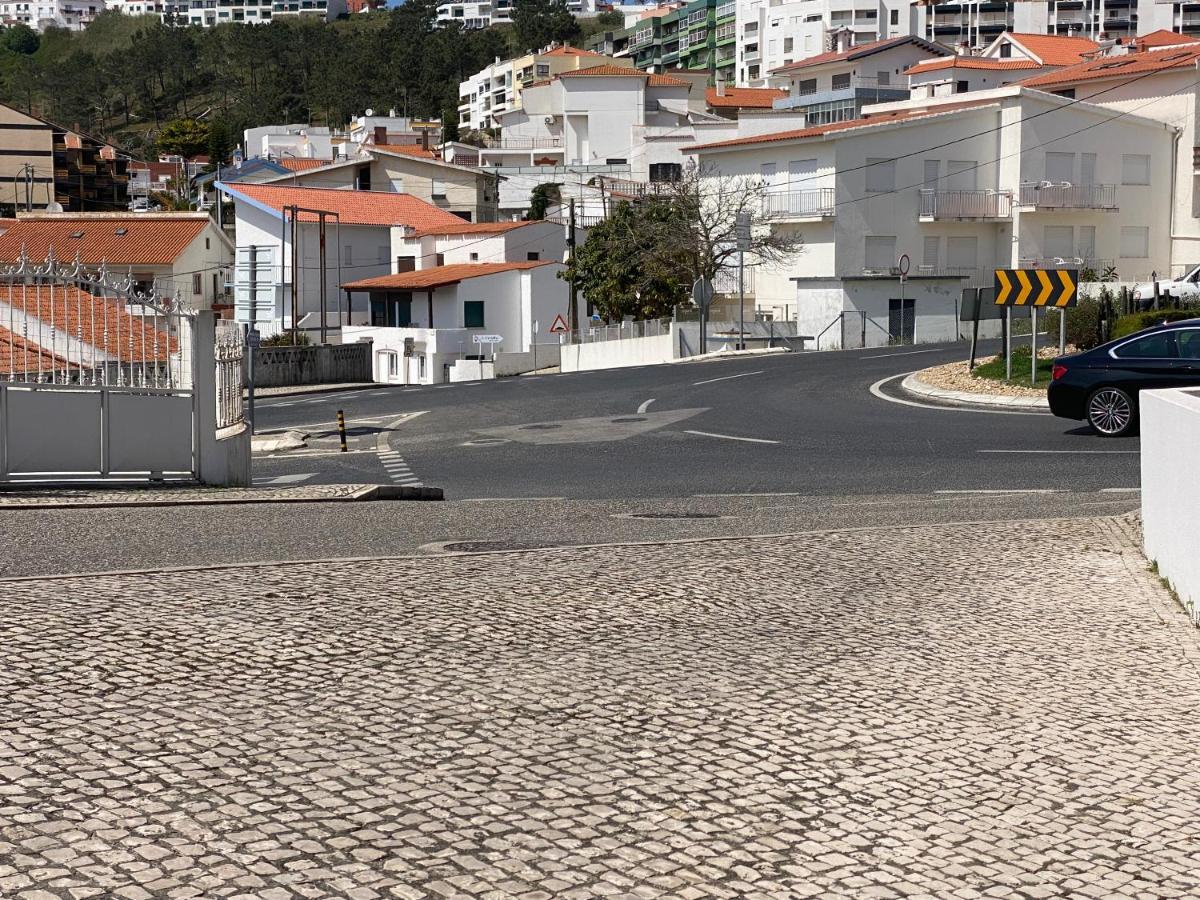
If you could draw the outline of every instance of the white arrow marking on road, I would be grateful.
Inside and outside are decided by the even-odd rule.
[[[637,412],[638,415],[644,414],[652,403],[655,402],[655,398],[652,398],[645,401],[638,407]]]
[[[317,473],[299,473],[297,474],[287,474],[263,479],[257,478],[253,479],[253,485],[258,486],[296,484],[314,478]]]
[[[942,352],[942,349],[930,349],[881,354],[857,357],[860,359],[872,359],[896,357],[935,352]]]
[[[764,370],[758,370],[760,371],[748,372],[701,381],[693,383],[693,386],[697,386],[753,375],[762,374]]]
[[[722,439],[765,444],[779,444],[781,441],[727,435],[691,430],[685,430],[684,433],[700,436]]]

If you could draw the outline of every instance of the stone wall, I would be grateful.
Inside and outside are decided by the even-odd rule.
[[[255,385],[260,388],[329,383],[369,382],[373,380],[372,363],[372,342],[364,342],[336,345],[261,347],[255,351],[254,368]]]

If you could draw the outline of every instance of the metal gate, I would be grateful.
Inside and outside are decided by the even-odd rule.
[[[196,314],[130,278],[115,278],[104,268],[89,274],[78,265],[64,266],[51,259],[37,266],[27,260],[0,274],[0,481],[190,480],[197,476],[197,412],[195,390]]]

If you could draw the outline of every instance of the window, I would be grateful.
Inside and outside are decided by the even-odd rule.
[[[999,54],[1001,58],[1011,58],[1012,54],[1012,44],[1006,42],[999,47]]]
[[[970,88],[969,81],[965,80],[958,80],[955,85],[955,93],[968,93]]]
[[[624,158],[606,158],[606,165],[626,165],[628,160]]]
[[[785,37],[783,43],[783,53],[792,53],[794,48],[794,37]]]
[[[894,9],[890,11],[890,24],[895,26],[899,24],[899,10]]]
[[[471,262],[478,262],[479,258],[479,254],[476,252],[470,252],[469,257]]]
[[[434,199],[445,199],[446,195],[444,182],[441,177],[434,175],[431,180],[431,197]]]
[[[978,169],[976,161],[956,160],[949,160],[947,166],[947,188],[953,190],[976,190],[976,176]]]
[[[682,174],[682,164],[678,163],[652,163],[649,167],[649,171],[650,181],[656,183],[678,182],[681,178]]]
[[[1149,254],[1149,226],[1122,226],[1120,230],[1120,258],[1147,258]]]
[[[416,256],[398,256],[396,259],[396,264],[395,273],[401,273],[415,271]]]
[[[1047,258],[1069,258],[1074,256],[1074,230],[1072,226],[1046,225],[1043,231],[1043,252]]]
[[[974,236],[959,236],[947,238],[947,266],[956,269],[976,269],[978,260],[978,238]]]
[[[1094,153],[1082,153],[1080,156],[1080,184],[1087,185],[1092,185],[1096,183],[1096,175],[1097,155]]]
[[[398,378],[399,374],[399,356],[397,352],[393,350],[382,350],[377,352],[377,356],[379,361],[379,375],[384,378],[391,380]]]
[[[940,253],[940,237],[936,236],[925,236],[923,241],[922,268],[933,269],[937,269]]]
[[[540,63],[536,65],[536,72],[538,76],[548,76],[550,73],[550,66],[551,65],[547,64]]]
[[[774,182],[777,170],[777,163],[764,163],[760,165],[760,176],[764,185],[769,186]]]
[[[353,258],[352,245],[348,244],[343,247],[343,254],[342,261],[345,266],[353,265]]]
[[[817,178],[818,164],[817,159],[806,159],[804,160],[793,160],[788,162],[788,185],[794,190],[802,190]]]
[[[465,301],[463,305],[464,325],[465,328],[483,328],[485,323],[484,312],[484,301]]]
[[[1096,250],[1096,226],[1080,226],[1076,255],[1085,260],[1094,259]]]
[[[896,236],[866,236],[864,244],[864,268],[879,271],[888,271],[896,262]]]
[[[1185,359],[1200,360],[1200,329],[1188,329],[1176,332],[1178,356]]]
[[[527,261],[539,261],[540,257],[539,252],[533,251],[535,252],[527,252]]]
[[[445,258],[444,253],[435,253],[435,266],[441,266],[445,265]]]
[[[887,71],[879,71],[877,74],[877,85],[882,86],[887,86],[890,82],[890,73]]]
[[[797,83],[797,93],[800,95],[811,94],[816,92],[817,88],[817,81],[814,77],[807,79],[803,79]]]
[[[200,274],[197,273],[192,275],[192,293],[199,296],[202,292],[202,278]]]
[[[1170,332],[1160,332],[1132,340],[1116,348],[1112,352],[1113,356],[1120,358],[1140,358],[1144,359],[1167,358],[1171,356],[1170,339]]]
[[[208,250],[210,249],[210,238],[206,237],[205,240],[205,249]],[[122,229],[118,229],[118,234],[122,233],[126,230]]]
[[[851,77],[848,73],[834,75],[832,78],[832,89],[835,90],[850,88]]]
[[[889,336],[892,343],[911,344],[915,342],[915,301],[910,298],[889,300]]]
[[[1150,156],[1146,154],[1123,154],[1122,159],[1122,169],[1121,184],[1126,185],[1150,185]]]
[[[872,158],[868,157],[866,161],[866,182],[865,191],[870,192],[888,192],[895,189],[895,159]]]
[[[923,183],[930,188],[936,188],[940,172],[940,160],[932,160],[928,159],[924,161],[924,176]]]
[[[1074,161],[1075,157],[1074,153],[1046,152],[1045,175],[1047,181],[1060,183],[1064,182],[1071,183],[1074,177]]]

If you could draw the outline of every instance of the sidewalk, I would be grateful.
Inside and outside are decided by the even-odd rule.
[[[278,564],[3,582],[0,601],[7,674],[0,697],[2,802],[0,896],[30,900],[46,896],[181,897],[186,896],[664,898],[1095,896],[1113,898],[1197,896],[1200,817],[1198,633],[1148,572],[1125,519],[1095,518],[828,531],[768,537],[451,556]]]
[[[187,485],[152,487],[16,487],[11,484],[0,491],[0,509],[104,508],[117,507],[284,503],[347,502],[382,500],[442,500],[442,490],[438,488],[403,488],[395,485],[353,484],[326,484],[277,487],[224,488]]]

